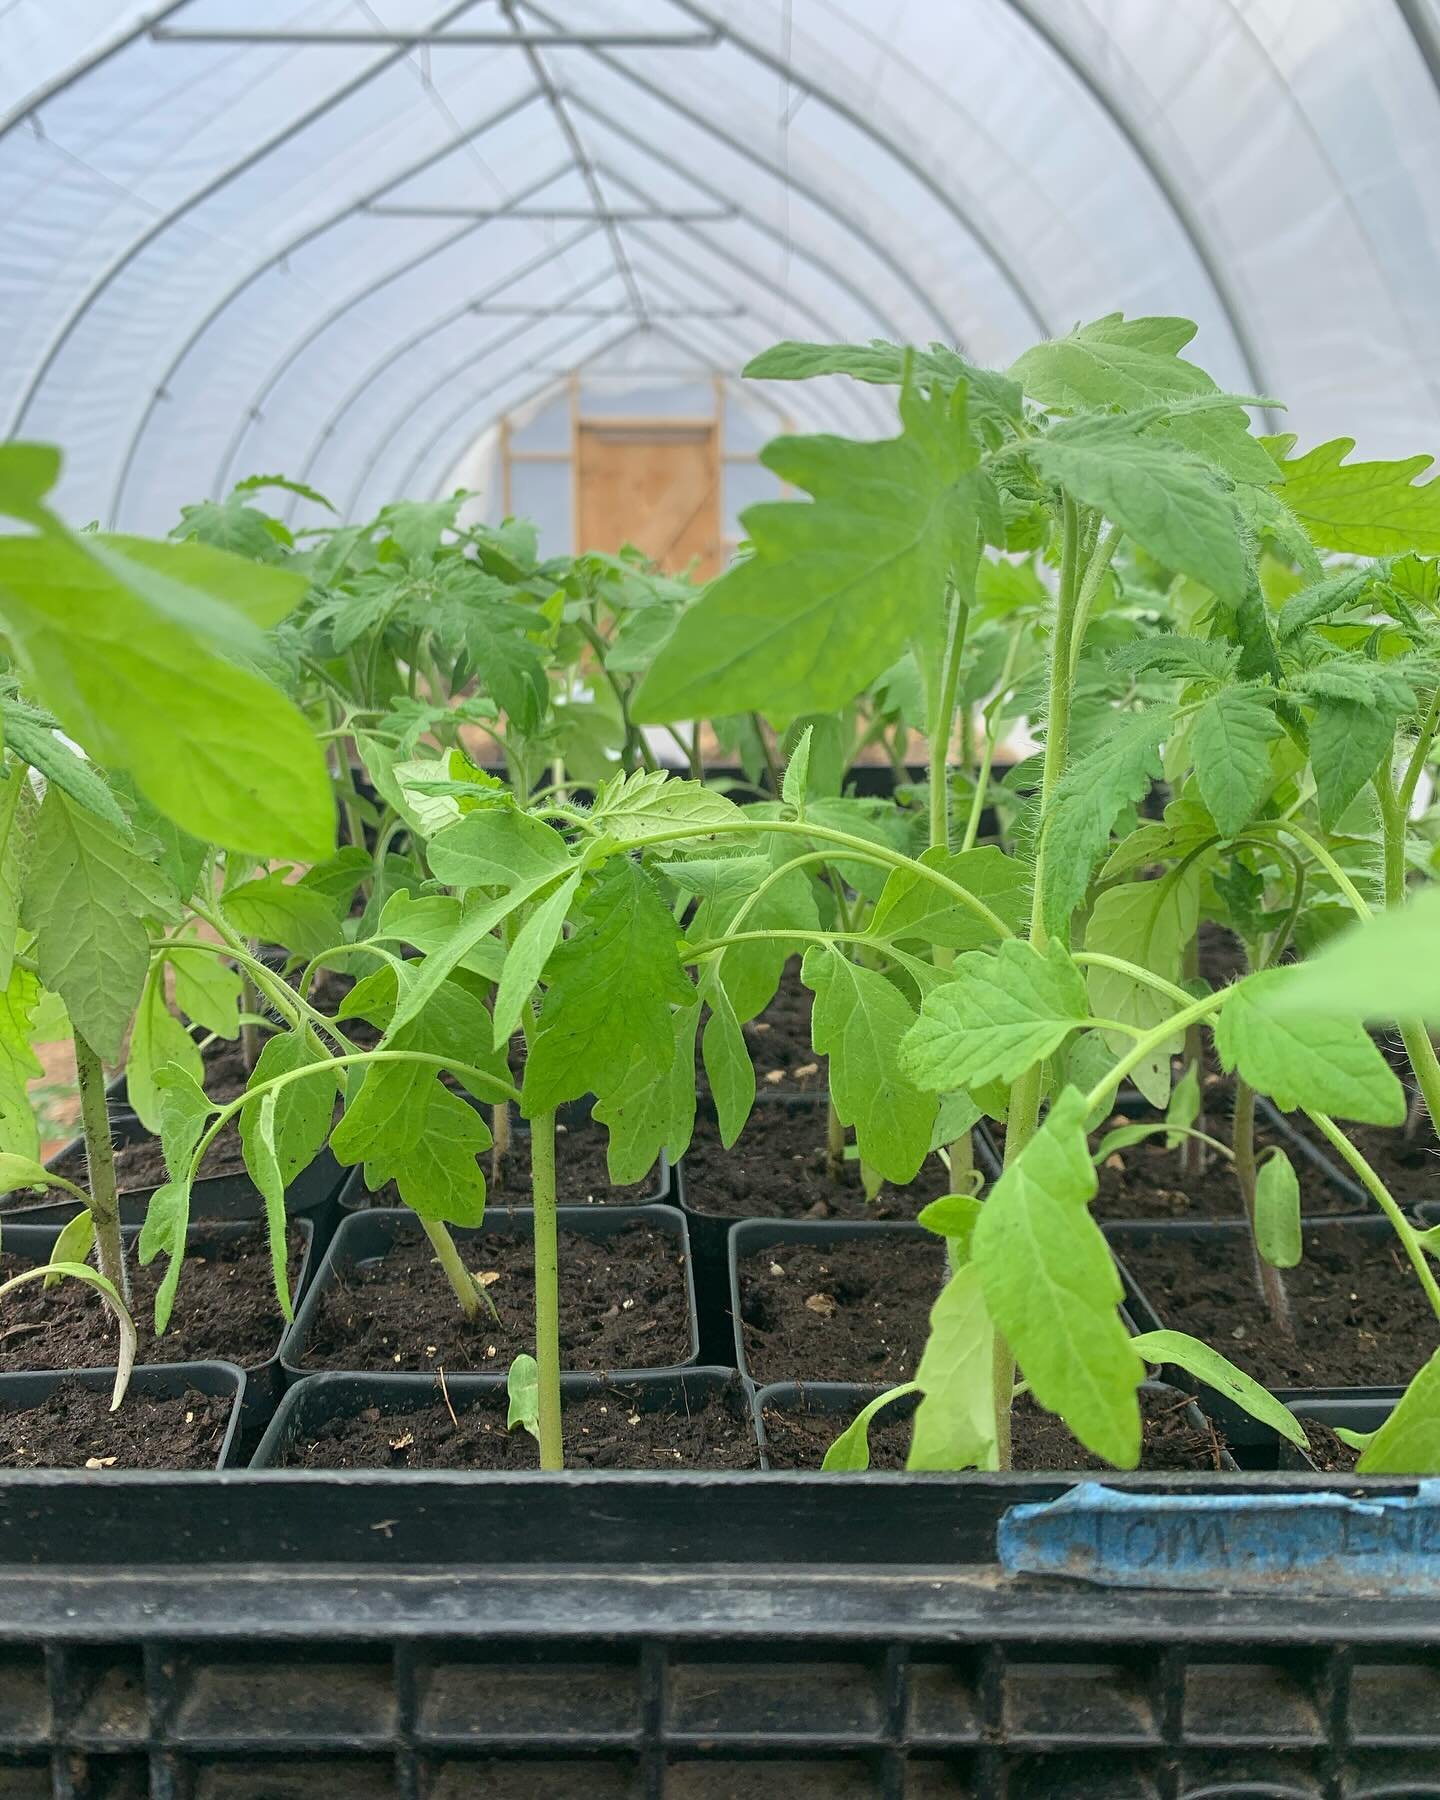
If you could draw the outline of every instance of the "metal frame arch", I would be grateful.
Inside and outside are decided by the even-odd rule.
[[[158,6],[128,29],[68,67],[61,73],[31,92],[0,120],[0,142],[48,103],[150,32],[193,0],[169,0],[168,4]]]
[[[267,156],[405,59],[410,53],[405,47],[382,56],[237,161],[202,184],[179,205],[171,208],[129,243],[121,255],[110,263],[63,320],[30,378],[4,435],[18,435],[40,390],[80,323],[121,274],[159,237],[235,179],[264,160]],[[426,29],[439,29],[470,9],[480,0],[462,0],[447,9]]]
[[[488,226],[493,220],[488,218],[469,223],[440,237],[409,258],[373,276],[306,329],[264,377],[242,413],[215,473],[211,489],[217,497],[229,482],[232,468],[252,424],[258,418],[271,395],[296,362],[335,324],[389,285]],[[568,161],[521,188],[494,215],[502,220],[513,206],[520,206],[524,200],[570,172]]]
[[[584,227],[518,266],[482,292],[431,321],[385,353],[346,394],[338,406],[334,408],[307,451],[298,479],[307,482],[316,460],[351,406],[386,369],[427,339],[470,313],[481,314],[484,305],[516,282],[525,279],[597,234],[599,225]],[[292,511],[295,503],[293,497],[289,504]]]
[[[1090,67],[1087,61],[1065,41],[1036,0],[1001,0],[1004,5],[1021,20],[1092,99],[1126,143],[1173,216],[1202,269],[1230,329],[1252,391],[1261,396],[1268,392],[1261,356],[1248,327],[1237,293],[1186,197],[1166,166],[1152,153],[1137,124]],[[1262,409],[1268,431],[1279,429],[1272,410]],[[686,5],[686,0],[675,0],[675,4]]]
[[[1055,333],[1018,271],[988,233],[927,169],[893,138],[843,100],[785,60],[737,30],[697,0],[669,0],[681,12],[719,34],[721,38],[822,105],[866,137],[918,182],[961,228],[1000,275],[1030,322],[1047,338]],[[532,12],[539,10],[529,0],[519,0]],[[957,339],[957,349],[965,346]]]
[[[516,115],[541,97],[539,89],[533,89],[465,130],[464,134],[407,166],[380,186],[297,234],[251,269],[216,301],[174,355],[147,401],[144,412],[129,441],[112,497],[110,513],[112,524],[118,517],[136,454],[156,408],[177,371],[211,327],[257,281],[303,247],[366,208],[373,201]]]

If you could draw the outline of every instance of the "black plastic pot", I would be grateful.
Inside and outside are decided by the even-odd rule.
[[[275,1352],[261,1363],[247,1367],[240,1427],[243,1441],[252,1442],[268,1423],[286,1385],[280,1363],[281,1342],[277,1342]],[[0,1232],[0,1247],[36,1263],[48,1259],[59,1231],[57,1225],[5,1224]],[[253,1228],[253,1220],[215,1220],[192,1223],[187,1235],[187,1256],[204,1254],[207,1248],[230,1241]],[[305,1239],[291,1297],[298,1309],[315,1265],[310,1221],[299,1218],[293,1222]],[[132,1251],[139,1227],[126,1227],[123,1234]],[[182,1271],[179,1305],[184,1305],[184,1275]]]
[[[1377,1431],[1393,1411],[1393,1403],[1387,1401],[1322,1398],[1291,1406],[1303,1424],[1313,1422],[1333,1428],[1339,1427],[1359,1432]],[[1316,1466],[1303,1451],[1282,1441],[1281,1452],[1281,1468],[1309,1469]]]
[[[304,1365],[305,1348],[324,1292],[335,1282],[339,1270],[382,1258],[396,1241],[421,1238],[423,1230],[416,1215],[407,1208],[373,1208],[346,1216],[325,1254],[281,1346],[280,1359],[289,1381],[319,1372]],[[690,1347],[682,1365],[667,1365],[664,1370],[609,1371],[610,1376],[628,1379],[634,1374],[668,1372],[675,1367],[689,1367],[698,1360],[699,1344],[695,1321],[695,1289],[685,1222],[678,1210],[670,1206],[557,1207],[558,1230],[602,1240],[639,1221],[673,1238],[684,1260]],[[489,1208],[480,1228],[452,1230],[460,1248],[478,1239],[513,1238],[529,1239],[533,1229],[531,1209]]]
[[[245,1372],[232,1363],[220,1361],[196,1361],[180,1363],[136,1365],[131,1374],[128,1393],[170,1398],[195,1390],[207,1396],[230,1398],[233,1402],[215,1468],[226,1468],[236,1450],[247,1383]],[[62,1381],[73,1380],[88,1388],[108,1393],[113,1385],[116,1369],[110,1368],[24,1372],[0,1374],[0,1411],[18,1411],[40,1404]]]
[[[365,1408],[376,1407],[384,1417],[397,1419],[443,1402],[438,1380],[427,1374],[364,1374],[329,1372],[304,1377],[290,1388],[249,1464],[254,1469],[281,1469],[289,1446],[334,1419],[348,1417]],[[561,1377],[562,1403],[594,1394],[612,1394],[642,1411],[698,1409],[715,1400],[742,1402],[749,1419],[753,1386],[730,1369],[696,1367],[674,1372],[627,1376],[616,1382],[605,1376],[572,1374]],[[505,1375],[447,1375],[444,1392],[458,1416],[477,1404],[495,1407],[502,1421],[508,1405]]]
[[[754,1399],[756,1426],[764,1467],[771,1468],[764,1417],[767,1408],[833,1419],[836,1435],[857,1416],[861,1408],[886,1390],[872,1385],[830,1382],[773,1383],[755,1390]],[[1142,1384],[1142,1391],[1157,1396],[1171,1395],[1178,1401],[1188,1398],[1187,1419],[1198,1431],[1205,1431],[1206,1419],[1195,1399],[1167,1383],[1152,1381]],[[918,1405],[919,1395],[908,1395],[891,1403],[879,1416],[878,1423],[888,1418],[909,1419]],[[1240,1466],[1233,1457],[1222,1451],[1222,1467],[1235,1472]],[[1277,1465],[1273,1450],[1270,1468]],[[1076,1479],[1089,1478],[1077,1473]]]
[[[0,1757],[10,1793],[59,1800],[135,1794],[190,1800],[463,1800],[475,1794],[673,1800],[934,1800],[1197,1800],[1197,1796],[1433,1800],[1440,1795],[1440,1612],[1433,1599],[1377,1590],[1327,1600],[1274,1585],[1262,1592],[1101,1591],[1083,1582],[1006,1575],[996,1562],[996,1526],[1014,1504],[1058,1499],[1072,1484],[1066,1476],[732,1475],[328,1475],[259,1471],[206,1477],[25,1475],[0,1480]],[[1316,1476],[1115,1477],[1106,1487],[1156,1497],[1299,1496],[1325,1490]]]
[[[1204,1242],[1249,1244],[1249,1227],[1242,1221],[1165,1221],[1149,1222],[1123,1221],[1106,1223],[1103,1228],[1118,1261],[1127,1291],[1126,1307],[1140,1333],[1167,1328],[1171,1323],[1151,1300],[1125,1260],[1127,1245],[1190,1238]],[[1357,1269],[1362,1277],[1366,1256],[1382,1252],[1395,1241],[1393,1228],[1385,1218],[1311,1217],[1305,1221],[1305,1233],[1346,1233],[1357,1246]],[[1405,1388],[1403,1383],[1367,1386],[1306,1388],[1277,1386],[1272,1391],[1286,1403],[1299,1407],[1325,1398],[1393,1402]],[[1205,1407],[1228,1425],[1234,1411],[1223,1397],[1200,1385]],[[1181,1388],[1196,1389],[1198,1385],[1182,1371],[1167,1368],[1165,1377]],[[1417,1366],[1428,1352],[1428,1346],[1417,1350]]]

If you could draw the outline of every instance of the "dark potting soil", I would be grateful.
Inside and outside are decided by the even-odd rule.
[[[17,1410],[0,1410],[0,1469],[105,1469],[202,1470],[215,1467],[233,1404],[228,1397],[208,1396],[191,1389],[173,1398],[130,1392],[118,1412],[110,1412],[110,1389],[93,1390],[72,1379],[61,1382],[41,1404]]]
[[[1198,1430],[1187,1415],[1187,1398],[1142,1393],[1140,1397],[1143,1435],[1140,1469],[1152,1471],[1217,1471],[1222,1465],[1223,1440],[1208,1418]],[[1027,1394],[1017,1403],[1012,1418],[1013,1467],[1018,1470],[1103,1470],[1111,1467],[1080,1445],[1058,1417],[1041,1410]],[[767,1441],[767,1458],[771,1469],[819,1469],[828,1446],[850,1422],[850,1415],[812,1413],[767,1407],[763,1415]],[[882,1412],[868,1432],[872,1470],[904,1470],[910,1444],[911,1420]]]
[[[1201,922],[1198,935],[1198,973],[1211,987],[1217,989],[1241,978],[1247,971],[1247,960],[1241,940],[1226,927],[1214,921]]]
[[[1301,1412],[1300,1419],[1308,1441],[1308,1459],[1321,1473],[1349,1473],[1354,1470],[1361,1453],[1343,1442],[1330,1427],[1306,1416]]]
[[[253,1368],[276,1354],[285,1324],[274,1290],[268,1240],[262,1225],[228,1240],[187,1253],[172,1317],[164,1336],[153,1335],[153,1299],[168,1266],[164,1255],[142,1268],[131,1251],[132,1314],[140,1336],[139,1363],[224,1360]],[[99,1293],[77,1281],[64,1281],[49,1291],[37,1280],[8,1294],[0,1321],[0,1370],[15,1371],[110,1366],[116,1359],[118,1329]],[[32,1259],[0,1252],[0,1278],[34,1265]],[[304,1241],[298,1231],[290,1234],[290,1277],[293,1289]]]
[[[538,1470],[538,1442],[524,1429],[507,1430],[507,1396],[501,1391],[474,1401],[452,1394],[453,1416],[442,1395],[418,1410],[389,1411],[373,1405],[348,1418],[330,1420],[286,1451],[284,1466],[298,1468]],[[568,1468],[674,1470],[678,1468],[748,1470],[759,1468],[758,1448],[746,1396],[737,1379],[725,1393],[708,1395],[700,1402],[646,1412],[637,1389],[620,1387],[564,1402],[562,1413],[565,1461]]]
[[[929,1313],[945,1278],[945,1256],[941,1242],[868,1233],[823,1247],[802,1243],[778,1244],[745,1257],[740,1265],[741,1310],[746,1360],[750,1374],[757,1382],[827,1380],[890,1385],[911,1378],[928,1333]]]
[[[122,1193],[146,1191],[162,1185],[168,1178],[161,1143],[158,1137],[146,1136],[116,1143],[114,1151],[117,1188]],[[198,1173],[199,1179],[242,1172],[245,1166],[237,1116],[223,1128],[207,1151]],[[53,1162],[56,1171],[83,1188],[88,1185],[88,1167],[83,1143],[78,1141]]]
[[[760,1016],[741,1027],[756,1075],[758,1091],[764,1093],[824,1095],[827,1085],[827,1059],[814,1053],[811,1036],[812,994],[800,980],[798,959],[788,961],[774,999]],[[710,1092],[702,1057],[697,1048],[697,1091]]]
[[[658,1191],[658,1174],[655,1170],[640,1183],[618,1186],[609,1182],[607,1164],[608,1130],[590,1119],[568,1127],[556,1122],[556,1191],[559,1204],[635,1204],[650,1201]],[[501,1165],[499,1181],[493,1179],[491,1152],[483,1153],[480,1160],[486,1176],[488,1202],[516,1207],[532,1205],[529,1132],[515,1129]],[[357,1203],[362,1206],[393,1207],[404,1204],[393,1181],[376,1193],[361,1188]]]
[[[1395,1200],[1407,1210],[1425,1203],[1440,1202],[1440,1142],[1427,1117],[1422,1116],[1413,1137],[1407,1138],[1402,1127],[1386,1128],[1340,1121],[1340,1128],[1373,1168]],[[1358,1185],[1359,1177],[1352,1174],[1335,1151],[1302,1115],[1291,1119],[1297,1130],[1332,1162],[1338,1164]],[[1351,1202],[1352,1209],[1359,1210],[1367,1202]]]
[[[683,1160],[687,1205],[694,1211],[728,1218],[773,1217],[792,1219],[913,1219],[927,1202],[952,1190],[948,1172],[937,1156],[928,1157],[914,1181],[901,1189],[885,1182],[873,1202],[866,1199],[857,1161],[848,1160],[838,1181],[827,1172],[825,1144],[826,1114],[823,1105],[791,1109],[779,1104],[762,1103],[755,1106],[738,1140],[727,1151],[721,1145],[718,1122],[706,1115],[697,1116],[694,1135]]]
[[[1182,1170],[1179,1151],[1165,1149],[1161,1138],[1141,1142],[1111,1153],[1097,1169],[1099,1191],[1091,1206],[1096,1217],[1105,1220],[1138,1220],[1167,1219],[1218,1220],[1243,1218],[1243,1204],[1232,1164],[1214,1152],[1203,1171]],[[1309,1166],[1303,1158],[1291,1154],[1300,1181],[1302,1214],[1321,1216],[1356,1211],[1359,1204]],[[1257,1129],[1257,1143],[1279,1142],[1273,1134]]]
[[[466,1266],[483,1278],[500,1322],[482,1308],[477,1320],[467,1323],[427,1240],[418,1234],[401,1238],[380,1258],[347,1267],[324,1292],[301,1360],[306,1368],[505,1372],[516,1353],[533,1350],[534,1261],[530,1235],[459,1238]],[[691,1352],[683,1255],[674,1239],[641,1222],[601,1240],[561,1231],[559,1243],[561,1364],[567,1371],[588,1372],[673,1366],[685,1362]]]
[[[1354,1235],[1342,1229],[1305,1232],[1302,1263],[1283,1273],[1293,1323],[1293,1337],[1270,1326],[1256,1288],[1251,1250],[1245,1235],[1158,1238],[1145,1245],[1120,1242],[1115,1248],[1165,1326],[1197,1336],[1271,1388],[1350,1387],[1405,1384],[1436,1348],[1436,1323],[1415,1274],[1396,1240]]]

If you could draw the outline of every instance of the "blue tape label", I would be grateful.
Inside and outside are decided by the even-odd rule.
[[[1012,1507],[999,1522],[997,1556],[1006,1573],[1073,1577],[1106,1586],[1260,1592],[1280,1586],[1289,1594],[1384,1591],[1419,1595],[1440,1594],[1440,1480],[1420,1481],[1412,1494],[1359,1499],[1332,1492],[1217,1495],[1147,1494],[1085,1482],[1054,1502]]]

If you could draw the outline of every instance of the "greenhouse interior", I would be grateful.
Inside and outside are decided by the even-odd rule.
[[[1440,78],[1439,0],[61,0],[0,0],[0,1795],[11,1800],[1440,1800]]]

